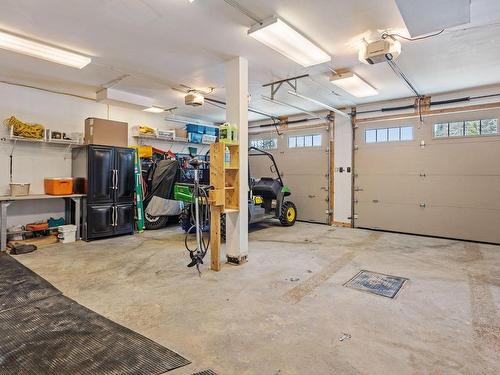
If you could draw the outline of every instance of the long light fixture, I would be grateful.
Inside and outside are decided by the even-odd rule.
[[[142,110],[145,112],[156,113],[160,113],[165,112],[165,109],[159,107],[153,106],[151,107],[149,107]]]
[[[274,16],[254,25],[248,31],[248,35],[280,53],[285,56],[303,66],[307,67],[331,61],[331,56],[316,45],[280,18]]]
[[[0,31],[0,48],[27,55],[48,61],[57,63],[81,69],[91,62],[91,58],[72,52],[28,39]]]
[[[352,95],[360,98],[377,95],[378,91],[364,80],[354,73],[350,72],[343,72],[345,73],[334,74],[330,79],[331,83]]]
[[[318,115],[303,109],[294,105],[284,102],[262,95],[262,99],[267,101],[273,103],[287,107],[298,110],[301,112],[309,115],[316,119],[319,119],[320,117]]]
[[[316,100],[303,95],[298,93],[295,91],[289,90],[288,92],[289,94],[303,99],[318,105],[326,109],[336,113],[346,118],[350,119],[350,115],[346,113],[328,105]]]

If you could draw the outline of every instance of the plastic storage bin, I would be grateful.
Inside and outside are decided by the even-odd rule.
[[[201,144],[202,142],[203,134],[197,133],[188,133],[188,140],[189,142]]]
[[[217,137],[219,134],[219,129],[214,127],[205,127],[205,134],[212,136],[213,136]]]
[[[44,178],[44,186],[45,194],[52,195],[69,195],[73,193],[73,178]]]
[[[204,134],[205,132],[206,127],[201,125],[191,124],[187,124],[186,127],[187,132],[189,133],[193,133]]]
[[[10,195],[13,196],[24,196],[29,195],[30,185],[29,183],[10,183]]]
[[[77,229],[76,225],[68,224],[70,225],[63,225],[58,227],[58,238],[60,242],[64,243],[68,243],[75,242],[76,240],[76,229]]]

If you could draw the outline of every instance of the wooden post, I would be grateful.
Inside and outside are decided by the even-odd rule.
[[[220,216],[224,207],[224,187],[225,183],[224,178],[224,144],[220,143],[215,143],[210,146],[210,182],[214,189],[210,191],[209,200],[211,211],[210,238],[211,269],[215,271],[220,271],[220,250],[221,244],[220,237],[221,229]]]
[[[221,233],[221,223],[220,219],[222,211],[222,207],[213,205],[211,208],[210,238],[211,269],[215,271],[220,271],[221,266],[220,257],[220,249],[221,243],[220,239]]]

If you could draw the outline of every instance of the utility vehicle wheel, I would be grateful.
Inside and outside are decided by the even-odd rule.
[[[284,226],[290,226],[294,225],[297,217],[297,211],[296,207],[294,203],[290,201],[286,201],[282,203],[280,215],[279,217],[280,223]]]
[[[145,229],[148,230],[154,230],[159,229],[166,226],[166,225],[168,221],[168,216],[152,216],[146,213],[145,214]]]

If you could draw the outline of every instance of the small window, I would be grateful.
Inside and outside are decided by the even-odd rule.
[[[488,135],[495,135],[499,134],[498,123],[498,119],[485,119],[481,120],[471,120],[458,122],[442,123],[438,123],[434,125],[433,133],[435,138],[461,137],[465,136],[470,137]]]
[[[301,148],[320,147],[321,145],[321,135],[319,134],[311,134],[313,135],[293,136],[289,136],[288,139],[288,144],[289,148]]]
[[[308,136],[310,135],[306,136],[305,137],[305,147],[312,147],[313,145],[313,137],[312,135]]]
[[[409,141],[413,140],[413,127],[401,127],[400,129],[401,135],[400,140],[403,141]]]
[[[365,130],[365,143],[381,143],[386,142],[409,141],[413,140],[413,127],[394,127],[392,128],[387,128],[369,129]]]
[[[449,136],[452,137],[457,137],[464,136],[464,122],[451,122],[453,123],[449,123]]]
[[[322,142],[322,138],[321,134],[316,134],[318,135],[313,135],[313,147],[320,147]]]
[[[297,148],[301,148],[304,147],[305,142],[304,141],[304,136],[300,136],[296,137]]]
[[[465,124],[465,135],[468,136],[476,136],[480,135],[480,121],[478,120],[474,120],[476,121],[466,121]]]
[[[391,142],[400,140],[400,128],[389,128],[388,131],[388,140]]]
[[[448,137],[448,123],[442,123],[438,124],[435,124],[434,127],[434,137],[439,138],[444,137]]]
[[[258,139],[250,140],[250,146],[265,150],[277,149],[277,138],[272,138],[274,139]]]
[[[373,143],[377,142],[376,133],[377,135],[376,130],[372,129],[365,131],[365,142],[368,143]]]
[[[488,135],[497,134],[499,133],[498,124],[498,120],[496,119],[488,119],[484,120],[481,120],[481,134],[484,135]]]
[[[388,129],[386,128],[384,129],[377,129],[377,143],[382,142],[387,142],[387,137]]]

